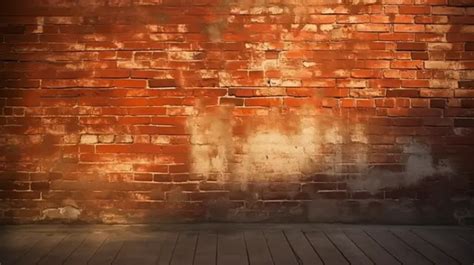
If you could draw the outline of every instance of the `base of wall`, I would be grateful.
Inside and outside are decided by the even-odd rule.
[[[220,200],[197,203],[170,203],[145,209],[106,209],[82,210],[69,206],[45,210],[41,217],[26,218],[22,216],[4,218],[0,219],[1,224],[53,223],[86,224],[135,224],[168,223],[212,222],[247,223],[271,222],[280,223],[294,223],[298,222],[323,223],[372,224],[392,224],[469,225],[474,224],[474,201],[468,198],[455,200],[443,201],[413,200],[408,199],[388,200],[339,200],[321,199],[308,201],[251,203],[237,204],[231,201]]]

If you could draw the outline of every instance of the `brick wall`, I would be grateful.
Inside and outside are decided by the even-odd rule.
[[[473,218],[474,126],[474,7],[472,0],[28,0],[15,0],[0,3],[0,220],[4,223],[46,222],[96,222],[117,223],[183,221],[289,221],[423,223],[467,223]]]

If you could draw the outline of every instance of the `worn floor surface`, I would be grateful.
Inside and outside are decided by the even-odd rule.
[[[474,264],[474,227],[386,226],[326,225],[297,224],[198,224],[194,225],[112,226],[65,226],[61,225],[11,226],[0,227],[0,265],[13,264],[128,264],[132,265],[151,264],[184,265],[229,265],[252,264],[261,265],[338,264],[414,264],[418,265],[429,264]]]

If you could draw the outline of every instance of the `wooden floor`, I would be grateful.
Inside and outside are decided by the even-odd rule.
[[[414,264],[418,265],[429,264],[474,264],[474,227],[384,226],[320,225],[299,224],[286,225],[270,224],[248,225],[242,224],[200,224],[192,225],[122,226],[0,226],[0,265],[13,264],[128,264],[132,265],[151,264],[184,265],[228,265],[253,264],[258,265],[339,264]]]

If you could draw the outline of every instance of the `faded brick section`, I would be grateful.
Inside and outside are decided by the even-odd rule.
[[[134,223],[208,221],[372,222],[381,223],[472,223],[474,216],[474,9],[472,1],[467,0],[18,0],[0,2],[0,223],[57,222]]]

